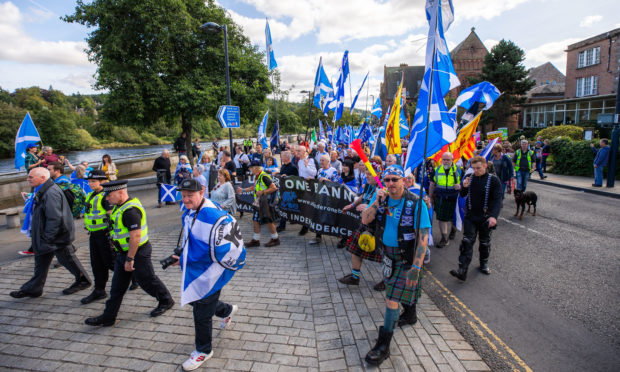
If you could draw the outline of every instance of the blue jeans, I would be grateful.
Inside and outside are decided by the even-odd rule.
[[[516,172],[516,180],[517,182],[516,189],[519,189],[524,192],[526,190],[527,182],[530,173],[527,171],[520,170]]]
[[[544,177],[543,170],[542,166],[541,161],[537,161],[536,164],[536,169],[539,174],[540,178],[543,179]]]
[[[603,180],[603,167],[599,166],[594,168],[594,183],[597,185],[602,186]]]

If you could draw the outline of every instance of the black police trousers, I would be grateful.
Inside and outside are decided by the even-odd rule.
[[[487,262],[490,255],[491,245],[491,231],[488,227],[487,218],[481,217],[470,217],[466,215],[463,221],[463,239],[460,246],[460,253],[459,260],[460,268],[466,270],[471,262],[473,255],[473,250],[477,235],[479,239],[479,255],[480,263]]]
[[[106,285],[109,277],[109,271],[114,271],[114,265],[115,253],[110,245],[109,236],[109,232],[105,229],[100,231],[90,232],[89,241],[91,267],[94,275],[94,286],[96,290],[105,290]]]
[[[110,292],[110,297],[106,302],[104,311],[104,315],[109,318],[115,319],[118,313],[124,296],[131,282],[133,276],[135,276],[137,282],[143,290],[156,299],[162,304],[168,304],[174,301],[164,283],[155,275],[151,260],[151,255],[152,247],[148,241],[138,249],[134,258],[134,272],[129,272],[125,271],[125,265],[127,254],[126,252],[116,254],[114,270]]]

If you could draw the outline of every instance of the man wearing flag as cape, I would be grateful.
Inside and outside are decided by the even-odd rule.
[[[224,303],[219,300],[221,290],[232,278],[236,271],[245,265],[246,252],[237,221],[229,214],[209,199],[204,198],[204,191],[200,183],[194,179],[183,180],[178,187],[184,204],[187,209],[182,215],[183,229],[180,243],[183,250],[180,257],[173,254],[172,258],[177,260],[174,265],[182,265],[181,305],[190,304],[193,308],[196,350],[191,353],[190,358],[183,363],[183,370],[189,371],[196,369],[213,356],[212,343],[212,315],[222,318],[220,329],[226,328],[231,318],[238,310],[237,306]]]

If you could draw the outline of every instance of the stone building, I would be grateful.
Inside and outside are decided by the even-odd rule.
[[[552,63],[548,62],[529,70],[527,78],[531,80],[535,81],[536,85],[527,92],[528,103],[532,103],[544,101],[563,99],[565,91],[565,82],[566,78],[564,74],[557,69]]]

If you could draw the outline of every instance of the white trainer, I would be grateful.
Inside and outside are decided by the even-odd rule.
[[[230,324],[231,320],[231,319],[238,310],[238,306],[236,305],[232,305],[232,310],[228,317],[223,318],[220,324],[220,329],[225,329]]]
[[[183,370],[187,371],[191,371],[196,369],[200,367],[206,360],[210,359],[213,355],[213,350],[208,354],[200,352],[194,350],[191,354],[189,359],[185,361],[182,365]]]

